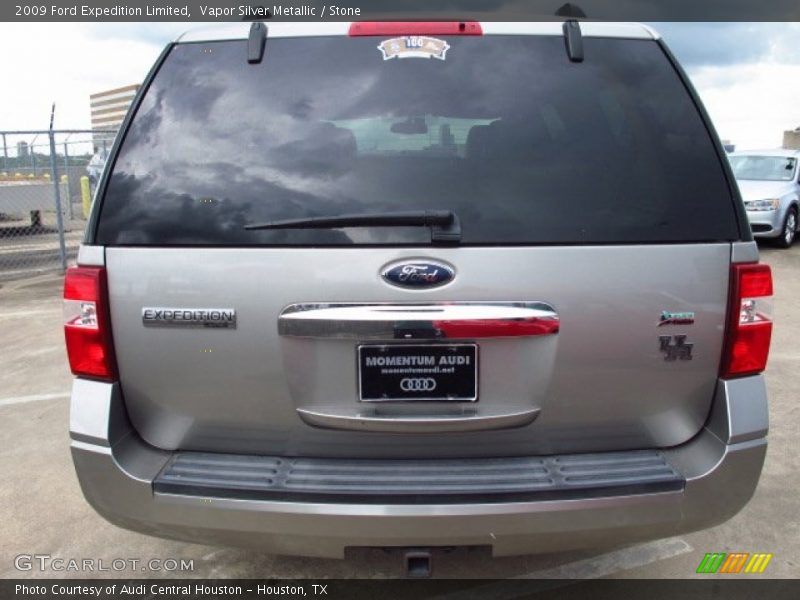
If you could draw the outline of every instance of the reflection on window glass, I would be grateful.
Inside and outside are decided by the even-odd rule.
[[[749,155],[738,155],[729,157],[736,179],[751,180],[791,181],[793,177],[796,164],[796,159],[792,157]]]
[[[466,146],[469,131],[475,126],[485,126],[498,119],[469,119],[442,116],[422,115],[403,118],[372,118],[331,121],[333,125],[349,130],[354,135],[358,155],[398,155],[426,157],[466,156]]]
[[[295,245],[430,244],[430,232],[420,227],[245,231],[245,224],[308,217],[415,210],[451,210],[462,219],[462,244],[598,243],[725,240],[739,237],[732,201],[718,154],[691,98],[658,44],[647,40],[585,38],[586,61],[571,64],[559,36],[467,36],[448,38],[446,59],[408,58],[384,60],[374,38],[330,37],[271,39],[263,62],[248,64],[245,40],[176,45],[162,65],[124,137],[102,205],[97,232],[98,243],[137,245]]]

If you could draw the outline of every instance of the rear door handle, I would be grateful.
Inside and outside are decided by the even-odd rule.
[[[287,306],[281,313],[278,320],[279,335],[291,337],[372,340],[387,339],[460,339],[526,337],[552,335],[559,333],[559,315],[552,306],[544,302],[430,302],[426,303],[300,303]]]

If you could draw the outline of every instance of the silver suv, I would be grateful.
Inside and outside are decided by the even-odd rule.
[[[84,495],[112,523],[149,534],[198,542],[257,546],[277,553],[341,557],[346,547],[488,546],[497,555],[552,551],[672,535],[721,523],[739,511],[754,493],[767,447],[767,401],[763,375],[772,330],[770,270],[760,263],[737,186],[716,135],[692,88],[659,37],[643,25],[569,22],[563,23],[392,23],[232,25],[185,35],[167,48],[142,87],[104,171],[78,263],[65,277],[66,342],[74,379],[70,424],[73,459]]]

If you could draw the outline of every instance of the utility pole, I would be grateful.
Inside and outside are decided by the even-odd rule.
[[[49,132],[50,159],[51,165],[51,176],[54,187],[55,197],[56,216],[59,235],[59,247],[62,270],[66,272],[66,252],[63,217],[61,208],[60,185],[58,177],[58,171],[54,127],[55,102],[52,105]]]

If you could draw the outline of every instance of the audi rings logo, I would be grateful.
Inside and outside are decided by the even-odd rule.
[[[432,391],[436,389],[437,383],[433,378],[403,378],[400,382],[400,389],[407,392],[418,391]]]

